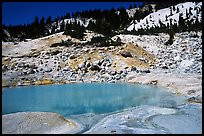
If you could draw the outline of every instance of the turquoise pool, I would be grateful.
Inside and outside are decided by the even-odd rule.
[[[99,114],[103,113],[107,113],[116,111],[131,107],[136,107],[142,105],[152,105],[164,107],[176,107],[183,102],[183,99],[168,92],[160,88],[153,86],[137,84],[117,83],[79,83],[75,84],[55,85],[32,86],[12,88],[5,88],[2,92],[2,115],[6,114],[18,112],[33,111],[42,111],[53,112],[58,113],[64,116],[75,115],[79,114],[92,113]]]

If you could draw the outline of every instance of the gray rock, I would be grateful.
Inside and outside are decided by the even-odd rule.
[[[17,67],[24,67],[25,66],[25,62],[19,62],[17,65]]]
[[[122,51],[121,54],[123,57],[132,57],[132,54],[131,53],[126,51]]]
[[[139,60],[144,62],[147,63],[148,61],[146,58],[142,57],[140,57]]]
[[[106,66],[109,67],[113,64],[110,63],[107,63]]]
[[[134,66],[132,66],[131,69],[131,71],[136,71],[138,69]]]
[[[100,71],[102,69],[97,65],[92,64],[90,68],[90,70],[95,71]]]
[[[32,68],[28,70],[27,74],[34,74],[35,72]]]
[[[70,68],[67,66],[63,68],[63,71],[70,71]]]
[[[116,81],[117,80],[121,79],[121,76],[119,74],[115,76]]]
[[[101,66],[103,64],[104,60],[105,59],[103,59],[99,61],[98,65]]]
[[[100,60],[95,60],[97,61],[93,61],[93,65],[99,65]]]
[[[122,71],[123,74],[128,74],[127,70],[125,69],[123,70]]]
[[[45,54],[44,59],[49,59],[51,57],[47,55],[46,56]]]
[[[144,69],[146,70],[140,70],[141,73],[150,73],[150,70],[148,69]]]
[[[78,65],[78,68],[81,69],[86,65],[83,63],[82,63]]]
[[[202,103],[202,97],[201,96],[193,97],[195,96],[188,98],[187,101],[190,102]]]
[[[8,70],[8,67],[4,65],[2,67],[2,72],[4,72]]]
[[[34,64],[30,64],[28,67],[28,68],[37,69],[37,66]]]
[[[110,71],[109,74],[112,75],[116,75],[118,73],[115,71]]]
[[[162,69],[168,69],[170,68],[166,65],[164,65],[163,64]]]
[[[90,62],[86,62],[86,66],[87,68],[91,66]]]
[[[46,70],[45,68],[45,72],[52,72],[52,69],[51,68],[47,68]]]
[[[71,56],[70,54],[70,59],[74,59],[78,57],[77,56],[73,54]]]
[[[60,53],[61,51],[57,49],[58,50],[53,50],[49,53],[52,55],[56,55]]]

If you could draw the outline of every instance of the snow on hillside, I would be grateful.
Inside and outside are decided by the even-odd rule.
[[[139,23],[134,24],[134,20],[131,24],[127,29],[128,31],[132,31],[134,28],[137,32],[138,29],[144,29],[148,28],[148,29],[154,26],[159,26],[160,28],[159,19],[165,25],[170,24],[170,20],[172,20],[172,24],[178,24],[179,18],[179,14],[183,13],[183,18],[186,18],[186,9],[189,13],[189,8],[192,8],[191,13],[192,11],[192,15],[188,18],[191,19],[195,20],[197,17],[200,23],[202,20],[202,9],[201,11],[202,2],[197,3],[193,2],[184,2],[186,3],[181,3],[175,6],[175,8],[176,10],[172,10],[172,14],[171,16],[170,9],[171,8],[165,8],[152,13],[147,16],[143,19],[138,22]],[[179,12],[177,12],[177,7],[178,9],[179,7]],[[166,21],[166,17],[167,15],[167,19]],[[201,12],[198,12],[199,11]]]
[[[95,20],[91,18],[87,19],[75,18],[77,19],[73,18],[68,19],[60,20],[57,25],[58,27],[57,26],[56,30],[60,30],[60,27],[64,20],[64,25],[68,23],[69,24],[76,22],[75,21],[80,24],[80,26],[88,27],[86,26],[88,26],[90,21],[96,22],[95,21]],[[56,25],[56,22],[55,22],[51,25],[54,26]],[[51,28],[49,31],[51,32]]]
[[[135,8],[131,9],[127,9],[126,11],[129,17],[134,17],[134,13],[135,14],[138,9],[139,11],[139,8]]]

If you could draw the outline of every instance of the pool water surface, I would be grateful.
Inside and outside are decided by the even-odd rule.
[[[179,97],[172,94],[162,89],[155,86],[144,85],[140,84],[118,83],[79,83],[75,84],[55,85],[28,86],[24,87],[9,88],[5,88],[2,92],[2,115],[11,113],[31,111],[52,112],[58,113],[64,116],[75,115],[79,114],[92,113],[99,114],[112,112],[120,110],[131,107],[136,107],[142,105],[150,105],[164,107],[171,107],[175,108],[183,102],[184,98]]]

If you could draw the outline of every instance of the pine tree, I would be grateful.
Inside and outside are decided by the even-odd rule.
[[[170,16],[174,15],[173,14],[172,11],[172,7],[170,7]]]
[[[51,29],[51,34],[54,34],[55,32],[56,26],[53,26]]]
[[[60,26],[60,31],[64,31],[65,27],[65,23],[63,19]]]
[[[44,26],[45,20],[45,18],[43,16],[40,21],[40,25]]]
[[[146,23],[148,26],[148,20],[146,18]]]
[[[135,3],[133,7],[136,8],[137,7]]]
[[[185,22],[185,20],[183,18],[183,14],[181,14],[183,13],[179,14],[179,23],[178,21],[179,25],[179,31],[186,31],[187,29]]]
[[[186,8],[186,16],[187,20],[189,18],[189,14]]]
[[[36,15],[35,18],[34,24],[36,25],[39,25],[39,19]]]
[[[45,24],[45,18],[43,16],[40,21],[39,31],[39,35],[40,37],[45,35],[46,31]]]
[[[192,8],[190,6],[189,11],[189,15],[192,15],[192,11],[191,13]]]
[[[168,18],[166,14],[165,19],[166,17],[165,21],[169,21],[168,20],[167,18]]]
[[[153,11],[153,9],[151,5],[148,6],[149,10],[149,13],[152,13]]]
[[[173,11],[177,10],[176,9],[174,5],[173,7]]]
[[[67,12],[65,16],[65,19],[70,19],[71,17],[69,12]]]
[[[49,16],[46,21],[47,22],[45,23],[50,25],[52,21],[52,20],[51,16]]]
[[[132,5],[130,4],[128,9],[132,9]]]
[[[119,13],[120,16],[121,28],[124,28],[127,23],[128,23],[129,19],[128,13],[126,11],[124,7],[121,7],[120,10],[120,15]]]
[[[177,12],[175,13],[179,13],[179,7],[177,7]]]

